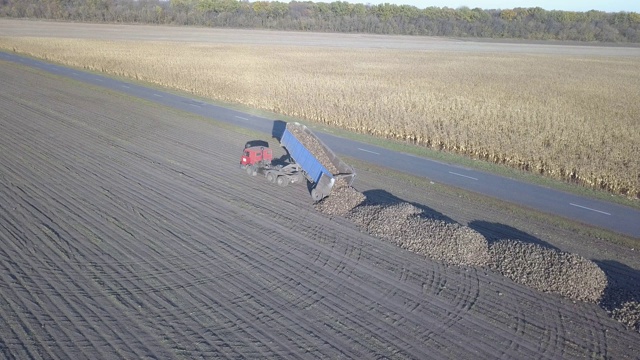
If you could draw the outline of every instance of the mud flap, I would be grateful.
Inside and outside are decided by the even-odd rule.
[[[327,196],[328,196],[335,182],[335,179],[326,175],[327,174],[322,174],[318,182],[314,188],[312,192],[312,196],[316,202],[318,201]]]

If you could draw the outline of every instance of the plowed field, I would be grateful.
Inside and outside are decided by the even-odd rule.
[[[305,186],[278,187],[240,171],[237,161],[248,136],[193,116],[13,64],[0,62],[0,339],[0,354],[6,358],[292,358],[508,358],[635,358],[640,352],[640,333],[625,329],[596,304],[578,303],[524,287],[488,270],[446,266],[360,232],[352,222],[317,213]],[[384,189],[391,180],[361,173],[363,184]]]

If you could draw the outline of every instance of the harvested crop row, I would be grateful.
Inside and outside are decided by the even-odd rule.
[[[492,259],[490,266],[514,281],[544,292],[557,293],[573,300],[592,302],[598,302],[601,298],[607,285],[607,277],[597,264],[576,254],[572,254],[530,243],[513,240],[501,240],[490,245],[489,250]]]

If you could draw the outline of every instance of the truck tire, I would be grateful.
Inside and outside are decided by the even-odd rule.
[[[271,172],[268,172],[266,175],[266,179],[271,183],[275,183],[276,179],[275,175]]]
[[[285,176],[278,176],[276,180],[277,184],[282,187],[284,187],[288,185],[289,183],[289,179]]]
[[[248,175],[252,175],[253,171],[253,166],[247,166],[246,169],[246,171]]]
[[[323,199],[324,196],[323,195],[320,191],[314,188],[311,192],[312,199],[317,202]]]

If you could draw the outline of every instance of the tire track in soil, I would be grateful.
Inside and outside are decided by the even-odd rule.
[[[93,111],[82,109],[86,98],[76,99],[62,96],[64,106],[52,104],[38,116],[50,122],[18,123],[4,117],[11,135],[23,135],[9,147],[5,136],[0,143],[3,152],[22,147],[24,154],[1,159],[0,167],[34,181],[28,191],[44,202],[38,206],[55,209],[50,212],[65,214],[48,220],[68,244],[60,247],[70,254],[69,259],[48,258],[48,261],[69,262],[67,275],[80,282],[95,283],[101,295],[119,294],[121,303],[113,303],[116,309],[151,338],[176,355],[223,354],[231,357],[281,354],[330,357],[385,354],[390,357],[425,356],[469,358],[470,354],[533,357],[542,345],[536,340],[543,331],[549,333],[548,354],[600,354],[611,347],[607,338],[590,330],[566,336],[581,325],[613,328],[600,313],[582,314],[586,306],[573,306],[555,302],[490,274],[487,278],[430,262],[363,235],[345,223],[338,224],[309,211],[310,202],[304,189],[292,187],[287,189],[271,188],[265,193],[252,190],[261,179],[243,178],[235,170],[236,154],[227,151],[243,142],[242,136],[222,131],[213,137],[221,140],[211,148],[212,132],[201,133],[202,125],[186,123],[179,126],[127,126],[125,122],[145,116],[134,108],[124,119],[100,107]],[[74,224],[84,224],[100,242],[77,242],[84,237]],[[510,299],[506,308],[499,307],[500,297],[490,292],[498,288]],[[26,145],[30,137],[41,140],[45,151]],[[74,139],[64,150],[57,150],[59,140]],[[12,99],[0,97],[3,108],[14,105]],[[11,114],[18,116],[39,104],[35,103]],[[204,345],[189,350],[195,336]],[[59,174],[61,181],[50,181],[44,175]],[[301,339],[311,350],[290,344]],[[542,314],[536,314],[521,303],[533,305]],[[568,340],[583,341],[569,349]],[[7,208],[0,208],[0,215],[12,212]],[[71,271],[86,272],[84,279]],[[278,344],[264,347],[271,338]],[[46,95],[47,88],[32,89]],[[442,334],[433,333],[432,328],[442,329]],[[460,344],[458,338],[474,339]],[[232,320],[245,317],[240,325]],[[76,305],[76,311],[90,312]],[[514,318],[516,328],[508,328]],[[44,295],[51,289],[40,289]]]
[[[291,253],[287,253],[287,259],[290,260],[290,257]],[[323,284],[320,286],[320,288],[324,287],[322,285],[326,285],[327,284]],[[314,293],[312,292],[311,292],[312,294]]]
[[[201,299],[198,297],[202,295],[199,294],[190,292],[190,290],[188,289],[186,289],[186,293],[190,295],[193,298],[197,300],[192,304],[196,304],[200,302],[203,303],[211,303],[211,301],[216,301],[212,299]],[[224,304],[216,304],[216,307],[224,307]],[[224,287],[227,289],[228,289],[228,287]],[[185,281],[188,281],[186,278]],[[197,305],[193,305],[196,306],[197,308]],[[267,354],[262,354],[265,355]]]
[[[45,293],[41,291],[32,292],[31,288],[39,288],[35,281],[30,285],[26,285],[25,282],[29,282],[30,279],[24,274],[17,273],[8,267],[7,271],[14,282],[26,295],[19,297],[20,301],[15,305],[21,308],[21,311],[16,311],[17,314],[27,313],[34,319],[30,319],[37,324],[45,324],[52,321],[46,321],[42,318],[53,319],[54,317],[50,311],[43,315],[39,315],[29,310],[29,304],[32,304],[41,309],[47,309],[52,306],[57,310],[52,313],[62,312],[67,313],[62,308],[55,304],[45,305],[45,301],[39,298],[35,293]],[[36,333],[34,334],[38,343],[61,344],[65,344],[69,348],[78,345],[74,343],[73,337],[66,328],[58,328],[52,332],[58,335],[60,332],[66,336],[64,342],[61,338],[53,336],[51,332],[47,331],[47,333],[43,335]],[[25,317],[21,317],[22,328],[27,328],[30,321],[25,319]],[[66,313],[62,316],[66,321],[73,322],[71,318]],[[8,304],[15,303],[11,299],[5,299]],[[65,350],[65,356],[69,357],[73,356]],[[41,339],[43,336],[49,338],[47,341]],[[88,356],[87,352],[83,352],[84,357]],[[23,277],[24,281],[17,280]],[[14,310],[14,306],[10,305]],[[79,354],[73,354],[76,356]]]
[[[145,342],[139,340],[138,336],[133,333],[122,334],[122,330],[107,325],[110,335],[103,334],[95,328],[89,318],[100,318],[105,326],[105,320],[118,318],[116,314],[108,313],[100,316],[96,314],[101,307],[92,308],[91,303],[84,300],[90,300],[87,295],[91,293],[91,289],[83,285],[84,282],[75,280],[69,273],[74,269],[66,269],[66,265],[59,268],[58,264],[68,265],[72,263],[65,261],[67,259],[52,243],[46,233],[40,235],[34,230],[30,237],[39,240],[37,243],[52,251],[38,251],[38,244],[35,251],[44,259],[40,260],[40,264],[32,265],[30,269],[35,275],[22,274],[21,278],[33,284],[21,284],[21,288],[27,291],[32,302],[42,309],[54,308],[57,310],[46,314],[50,318],[54,318],[52,314],[62,314],[66,320],[74,324],[74,328],[92,332],[93,336],[85,337],[91,344],[91,348],[99,349],[93,339],[100,336],[112,349],[119,349],[123,345],[116,345],[109,340],[109,336],[116,338],[119,344],[126,344],[123,337],[137,340],[139,346],[143,346],[141,351],[130,347],[128,351],[138,357],[142,357],[152,354],[157,357],[152,350],[143,345]],[[37,295],[48,293],[38,281],[59,284],[55,294],[47,299],[52,303],[48,304]],[[20,248],[14,246],[12,259],[20,257]],[[59,254],[66,259],[62,261],[46,254]],[[79,340],[71,340],[71,347],[77,347]],[[64,329],[60,329],[71,339],[74,338]],[[79,317],[81,325],[74,322],[74,317]],[[72,302],[79,296],[83,297],[82,301]],[[27,214],[37,218],[39,214],[33,213]],[[90,353],[84,353],[84,357],[91,357]],[[27,259],[22,259],[23,264],[29,263]],[[31,205],[37,210],[39,206]],[[22,269],[26,266],[21,266],[17,269]],[[38,323],[43,324],[43,321],[39,320]],[[61,343],[57,339],[54,343]],[[119,355],[124,357],[124,352]],[[14,198],[13,203],[17,203]]]
[[[451,314],[451,307],[447,304],[450,304],[448,300],[443,301],[437,297],[429,300],[429,307],[433,309],[435,304],[439,303],[443,305],[440,309],[436,308],[437,309],[433,311],[435,316],[437,312],[441,311],[446,314]],[[431,327],[442,327],[441,323],[437,323]],[[453,313],[460,313],[465,310],[460,309],[460,311]],[[455,322],[455,320],[450,322],[449,326]],[[428,334],[432,334],[434,332],[429,331]],[[477,283],[477,279],[472,282]],[[474,275],[472,279],[476,278]],[[454,296],[457,296],[457,292]],[[471,309],[471,306],[467,307]],[[444,345],[443,348],[447,348]],[[439,272],[436,274],[440,274]],[[440,291],[440,289],[437,290]],[[473,301],[470,302],[473,303]]]
[[[4,351],[4,346],[13,345],[13,351],[17,351],[17,355],[15,352],[5,358],[34,358],[32,359],[42,358],[41,350],[37,348],[34,349],[33,341],[29,336],[27,322],[24,317],[22,308],[18,309],[10,299],[6,297],[6,291],[0,292],[0,298],[2,299],[4,306],[0,307],[0,318],[5,321],[7,326],[3,326],[2,329],[9,329],[11,334],[7,337],[6,335],[2,336],[2,343]],[[9,269],[5,267],[3,274],[9,273]],[[3,286],[4,289],[9,290],[10,286]],[[2,280],[8,285],[9,282],[5,279]],[[47,353],[52,357],[50,349]],[[13,280],[16,276],[9,275]]]
[[[126,288],[127,287],[123,285],[122,288]]]
[[[299,284],[297,287],[302,294],[302,296],[291,300],[291,304],[294,306],[301,306],[305,308],[310,308],[318,306],[321,300],[325,306],[330,305],[331,312],[347,313],[351,313],[358,310],[356,309],[342,309],[342,307],[346,307],[346,304],[352,303],[352,300],[339,297],[334,295],[334,298],[331,298],[327,295],[320,292],[316,289],[322,289],[334,281],[331,279],[319,279],[320,283],[310,282],[311,286],[307,286],[304,284]],[[375,329],[370,328],[374,325],[362,323],[357,325],[370,329],[374,334]],[[386,343],[399,343],[398,339],[394,340],[387,340]],[[274,267],[269,274],[275,274],[279,269]],[[268,263],[262,263],[261,268],[268,265]],[[290,256],[287,258],[290,264],[292,259]],[[299,266],[305,266],[307,265],[301,264]],[[401,334],[396,335],[400,338]],[[364,305],[368,307],[372,305]],[[287,255],[293,255],[291,253]]]

